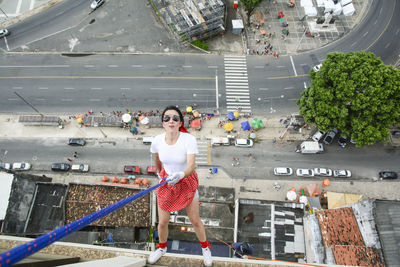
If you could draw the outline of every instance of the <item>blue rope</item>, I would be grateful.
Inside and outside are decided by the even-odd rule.
[[[99,219],[100,219],[131,202],[147,194],[157,188],[167,183],[169,181],[165,179],[165,181],[131,196],[101,210],[95,212],[82,218],[68,224],[60,227],[35,239],[10,250],[0,255],[0,267],[11,266],[21,260],[33,254],[57,241],[74,232],[79,230],[88,225]]]

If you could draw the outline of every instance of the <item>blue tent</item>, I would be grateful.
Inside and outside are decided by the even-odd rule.
[[[247,121],[243,122],[241,124],[242,129],[246,131],[251,129],[250,123]]]
[[[133,134],[138,134],[138,129],[135,127],[130,127],[130,132]]]
[[[233,113],[234,112],[229,112],[227,115],[228,120],[232,120],[231,121],[236,119]]]

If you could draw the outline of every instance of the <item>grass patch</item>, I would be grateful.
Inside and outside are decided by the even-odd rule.
[[[204,42],[199,40],[196,40],[192,42],[192,46],[193,45],[202,49],[206,51],[208,51],[209,47],[207,43]]]

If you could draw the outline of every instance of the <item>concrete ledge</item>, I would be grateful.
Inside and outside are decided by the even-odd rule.
[[[86,262],[84,262],[72,264],[63,265],[63,266],[76,267],[106,267],[110,266],[129,267],[142,267],[146,265],[146,260],[144,259],[139,259],[130,257],[120,256],[118,257],[105,259],[103,260],[98,260]]]
[[[139,259],[147,260],[150,253],[149,251],[145,251],[117,248],[96,246],[92,245],[63,242],[57,242],[42,250],[41,252],[50,254],[76,256],[88,260],[95,260],[113,258],[122,256],[127,257],[133,257]],[[306,267],[311,265],[294,263],[282,261],[272,261],[250,260],[239,259],[233,258],[213,257],[213,267],[237,267],[270,266],[288,267],[291,266]],[[198,255],[166,253],[157,263],[157,265],[168,266],[181,266],[194,267],[203,266],[203,257]],[[26,238],[2,235],[0,238],[0,249],[5,249],[7,250],[32,240],[31,238]],[[320,264],[316,266],[329,266]]]

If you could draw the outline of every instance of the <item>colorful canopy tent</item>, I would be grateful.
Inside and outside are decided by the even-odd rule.
[[[83,123],[83,119],[81,118],[77,118],[77,122],[78,124],[82,124]]]
[[[250,123],[247,121],[245,121],[241,123],[241,125],[242,129],[246,131],[251,129]]]
[[[239,112],[235,111],[234,113],[234,117],[237,118],[239,118],[240,115]]]
[[[146,117],[139,122],[144,125],[145,125],[149,123],[149,119],[150,118]]]
[[[229,132],[233,130],[234,127],[232,123],[226,123],[224,126],[225,131]]]
[[[190,125],[192,127],[190,128],[196,129],[200,129],[201,127],[201,121],[199,120],[193,120]]]
[[[319,188],[317,183],[311,183],[313,184],[308,184],[306,187],[310,196],[313,197],[321,195],[321,192]]]
[[[189,106],[186,108],[186,112],[191,113],[193,111],[192,107]]]
[[[132,118],[132,116],[130,114],[126,113],[127,114],[123,114],[122,117],[122,121],[125,123],[130,123]]]
[[[228,120],[235,120],[236,119],[233,113],[234,112],[229,112],[227,115]]]
[[[263,127],[263,123],[261,119],[258,118],[254,118],[252,121],[252,125],[254,129],[259,129]]]

